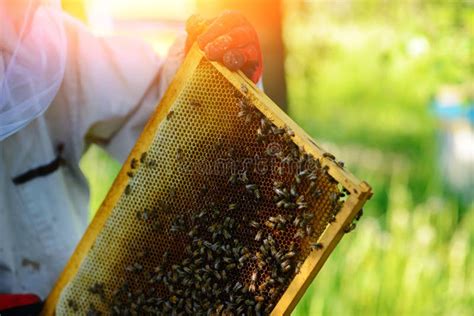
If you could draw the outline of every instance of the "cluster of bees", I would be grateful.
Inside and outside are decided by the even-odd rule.
[[[260,178],[250,169],[230,174],[226,185],[233,190],[232,197],[209,198],[200,210],[179,212],[170,222],[169,227],[163,227],[163,223],[154,223],[154,230],[165,230],[186,244],[178,260],[167,251],[161,254],[160,262],[151,269],[145,267],[141,262],[148,259],[149,251],[145,250],[136,255],[137,260],[124,267],[125,280],[117,288],[105,289],[104,283],[95,283],[88,290],[109,307],[106,313],[114,315],[266,315],[270,313],[294,277],[299,271],[304,260],[311,251],[319,251],[325,247],[318,239],[327,225],[333,221],[343,204],[348,192],[340,189],[335,181],[329,176],[327,168],[293,142],[294,132],[288,128],[277,127],[253,106],[248,96],[246,88],[236,94],[239,108],[238,117],[250,128],[255,128],[255,141],[266,155],[276,159],[276,173],[266,177],[272,178],[271,185],[261,183]],[[150,160],[144,152],[139,159],[132,159],[128,176],[133,177],[139,164],[156,165],[156,161]],[[137,212],[137,219],[148,224],[151,212],[145,210]],[[101,315],[97,308],[91,303],[87,315]],[[126,195],[133,194],[133,188],[129,184],[124,191]],[[70,310],[77,310],[77,303],[69,301]],[[172,120],[175,113],[171,111],[166,120]],[[330,211],[318,213],[318,206]],[[270,148],[269,144],[278,144],[277,149]],[[345,231],[351,231],[356,225],[352,224]],[[178,153],[177,160],[182,159],[182,153]],[[332,155],[326,154],[326,158],[335,159]],[[206,187],[202,189],[203,194],[209,191]],[[138,289],[135,284],[142,284]]]

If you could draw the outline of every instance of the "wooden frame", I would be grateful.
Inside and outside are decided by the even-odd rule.
[[[214,61],[212,65],[238,90],[244,84],[258,101],[255,105],[260,111],[278,125],[286,125],[295,132],[294,142],[316,157],[321,158],[322,164],[328,166],[329,174],[346,188],[351,194],[336,217],[336,221],[327,227],[320,240],[326,246],[320,251],[312,251],[301,267],[301,272],[296,275],[274,309],[271,315],[289,315],[343,235],[345,227],[350,224],[363,205],[372,195],[370,186],[365,182],[359,180],[336,164],[333,160],[323,157],[324,151],[297,125],[241,72],[232,72]],[[138,156],[150,146],[161,122],[165,119],[169,109],[174,103],[179,91],[184,87],[204,56],[197,47],[193,47],[152,116],[147,124],[94,218],[70,259],[46,301],[41,315],[54,315],[56,305],[59,299],[61,292],[77,272],[81,264],[112,211],[114,206],[118,201],[128,183],[127,170],[132,158]]]

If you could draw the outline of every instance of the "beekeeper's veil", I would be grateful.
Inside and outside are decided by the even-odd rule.
[[[24,127],[31,121],[43,113],[48,107],[57,93],[64,75],[66,52],[66,39],[62,22],[60,8],[60,0],[0,0],[0,141]]]

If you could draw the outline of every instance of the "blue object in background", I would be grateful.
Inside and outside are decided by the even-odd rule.
[[[439,93],[431,105],[431,109],[440,122],[440,128],[438,141],[440,146],[439,163],[444,180],[448,187],[460,194],[465,201],[470,202],[474,201],[474,102],[465,103],[460,89],[453,87],[445,87],[440,89]]]

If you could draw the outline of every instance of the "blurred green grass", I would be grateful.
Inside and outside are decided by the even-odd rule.
[[[287,1],[287,8],[285,40],[288,52],[286,68],[290,95],[290,115],[319,141],[324,141],[347,162],[348,168],[373,186],[375,194],[365,209],[366,214],[355,233],[345,237],[329,259],[296,309],[294,315],[472,315],[474,308],[474,257],[473,252],[474,230],[474,208],[444,188],[437,160],[437,133],[439,126],[427,107],[440,85],[473,82],[473,64],[472,53],[474,17],[473,7],[456,1],[440,3],[417,1],[391,2],[380,1],[302,2]]]
[[[428,109],[429,102],[440,85],[473,82],[472,48],[474,43],[474,19],[473,6],[461,1],[443,2],[408,1],[400,2],[372,1],[286,1],[285,36],[288,57],[286,62],[290,116],[315,138],[342,159],[353,173],[366,180],[373,186],[375,194],[365,209],[365,214],[356,231],[343,238],[295,310],[294,315],[471,315],[474,309],[474,208],[444,187],[437,161],[437,123]],[[91,184],[91,211],[97,209],[121,166],[93,145],[80,164]]]

